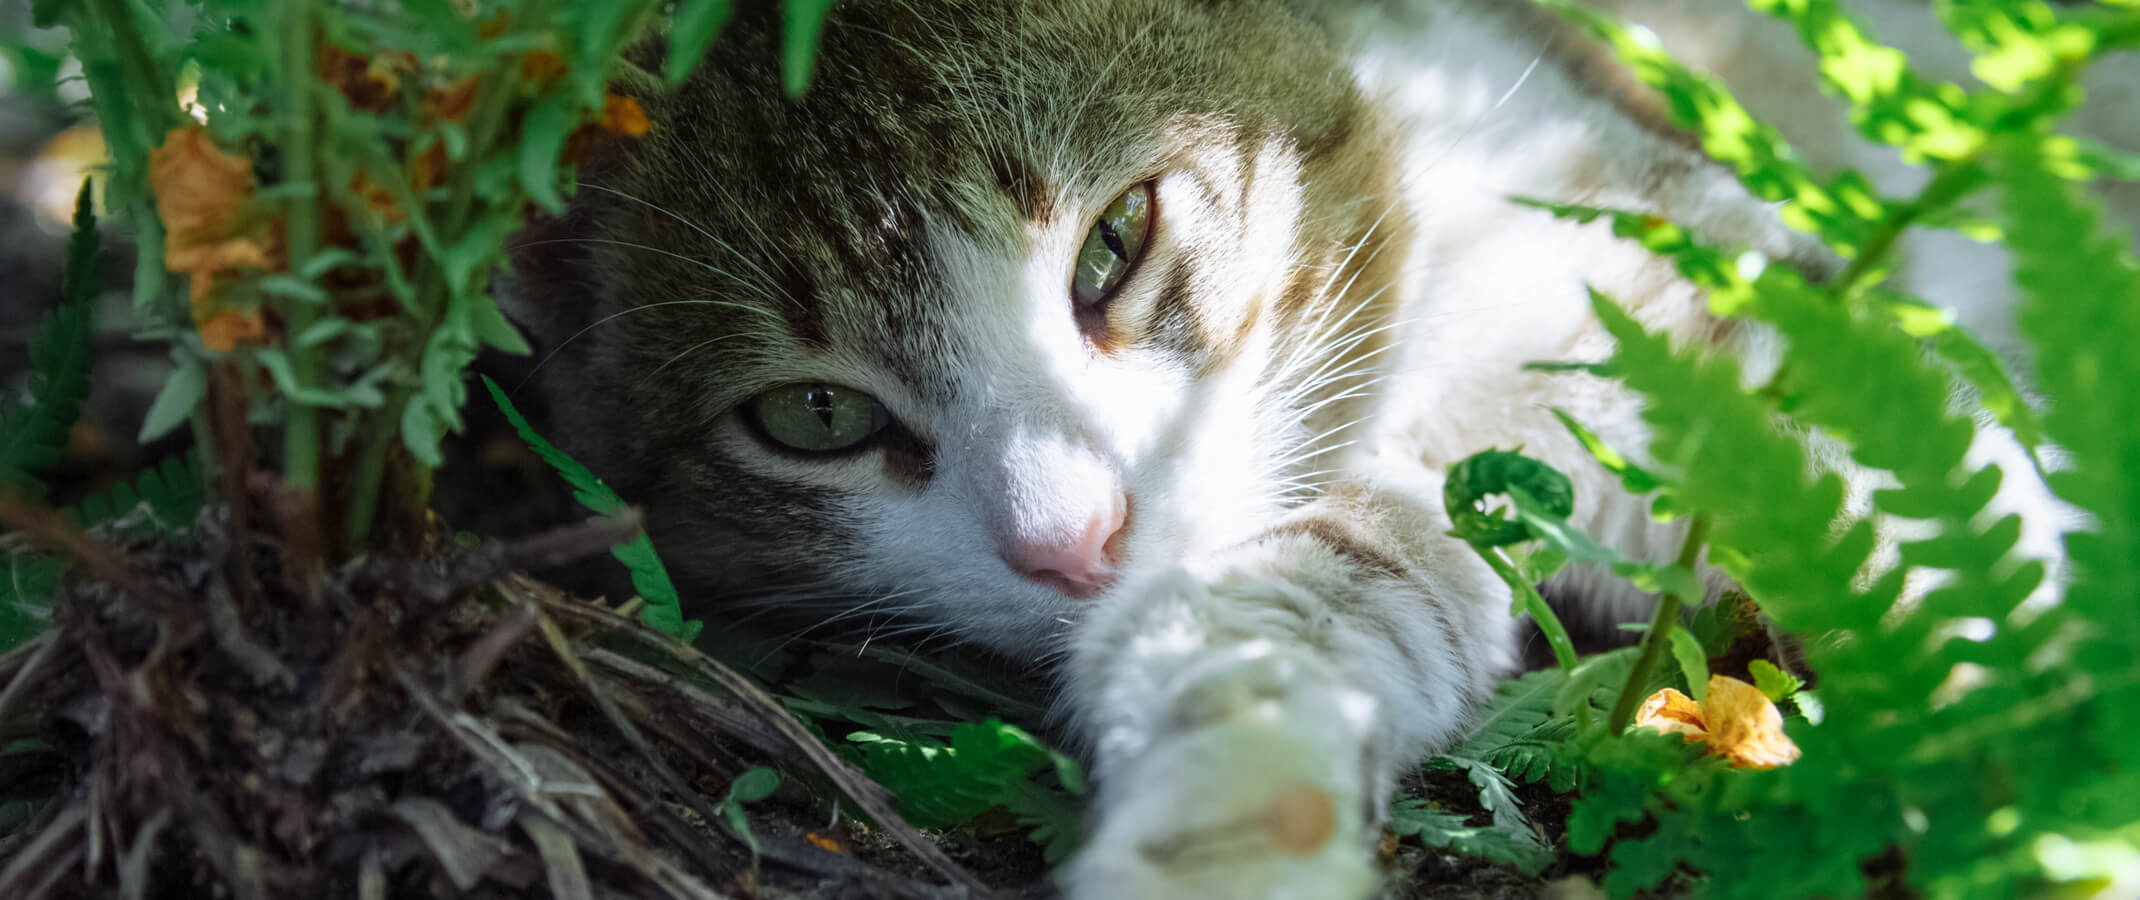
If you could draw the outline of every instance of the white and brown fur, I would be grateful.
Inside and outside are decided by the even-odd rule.
[[[1399,772],[1460,734],[1470,711],[1520,656],[1507,590],[1467,548],[1444,535],[1440,473],[1477,449],[1520,446],[1576,477],[1576,523],[1637,557],[1667,559],[1680,539],[1590,463],[1546,411],[1563,407],[1623,449],[1644,444],[1634,399],[1602,379],[1524,371],[1528,361],[1603,359],[1611,345],[1588,312],[1586,284],[1617,297],[1653,328],[1766,356],[1760,332],[1718,321],[1671,268],[1609,234],[1506,203],[1512,194],[1651,211],[1721,240],[1815,267],[1819,254],[1646,109],[1590,47],[1518,2],[1283,4],[1268,0],[850,0],[834,9],[808,96],[791,101],[780,91],[777,14],[748,3],[691,82],[675,93],[641,89],[654,131],[597,154],[567,215],[534,229],[517,252],[512,309],[556,354],[540,374],[567,445],[647,511],[664,558],[698,598],[786,602],[829,618],[892,616],[1059,674],[1067,729],[1090,752],[1100,788],[1090,840],[1063,878],[1073,898],[1356,897],[1373,888],[1369,830]],[[829,459],[784,453],[747,427],[737,406],[770,386],[814,380],[872,392],[899,422],[864,449]],[[1120,568],[1110,589],[1083,600],[1017,575],[996,552],[1002,529],[1068,526],[1117,483],[1129,518],[1108,549]],[[1157,223],[1144,258],[1105,310],[1075,309],[1068,290],[1073,255],[1098,212],[1127,187],[1154,183]],[[1552,586],[1604,620],[1640,613],[1640,595],[1579,572]],[[1258,822],[1317,814],[1317,797],[1333,801],[1333,836],[1282,851]]]

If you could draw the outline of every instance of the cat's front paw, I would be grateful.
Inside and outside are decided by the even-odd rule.
[[[1200,655],[1142,749],[1113,772],[1091,840],[1061,876],[1069,900],[1348,900],[1369,895],[1377,881],[1368,834],[1372,800],[1364,731],[1372,712],[1370,699],[1340,687],[1325,666],[1308,656],[1256,642]]]

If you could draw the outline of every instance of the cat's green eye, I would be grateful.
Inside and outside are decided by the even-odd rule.
[[[1116,198],[1102,213],[1091,227],[1076,258],[1071,287],[1072,298],[1079,308],[1095,308],[1110,298],[1139,260],[1149,236],[1153,201],[1150,183],[1144,183],[1132,188]]]
[[[890,415],[874,397],[853,388],[823,383],[797,383],[775,387],[750,400],[745,408],[761,432],[769,439],[788,448],[808,453],[830,453],[854,448],[890,423]]]

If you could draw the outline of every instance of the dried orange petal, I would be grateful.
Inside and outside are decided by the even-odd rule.
[[[266,335],[265,323],[257,312],[243,312],[235,310],[224,310],[213,313],[205,318],[197,318],[196,323],[204,345],[211,350],[224,353],[231,352],[240,343],[262,341]]]
[[[1728,676],[1713,676],[1709,683],[1705,711],[1710,730],[1712,747],[1739,767],[1772,768],[1791,763],[1799,757],[1800,751],[1784,732],[1782,715],[1775,705],[1753,685]]]
[[[522,58],[520,71],[522,80],[537,86],[547,86],[562,77],[568,71],[568,65],[563,58],[552,52],[545,50],[533,50]]]
[[[1665,688],[1648,697],[1636,715],[1635,725],[1683,735],[1686,741],[1706,741],[1711,752],[1723,755],[1737,767],[1772,768],[1794,762],[1801,752],[1784,733],[1781,712],[1756,687],[1739,679],[1713,675],[1707,685],[1706,702],[1698,702],[1675,690]]]
[[[853,855],[853,843],[841,832],[834,830],[813,830],[805,833],[806,839],[812,844],[826,851],[843,855]]]
[[[468,75],[447,86],[433,89],[426,94],[422,106],[422,122],[431,123],[444,121],[463,122],[472,112],[481,75]]]
[[[216,146],[201,126],[196,125],[171,131],[163,144],[151,153],[149,168],[158,214],[166,228],[168,243],[189,244],[225,237],[242,221],[243,206],[252,194],[252,163],[244,157],[230,154]]]
[[[264,339],[267,327],[257,311],[222,308],[212,300],[221,279],[234,269],[274,270],[280,266],[279,236],[272,222],[250,219],[247,212],[253,193],[251,161],[221,150],[198,125],[174,130],[150,156],[150,177],[159,215],[165,226],[165,263],[168,270],[189,276],[193,315],[206,347],[225,352],[242,342]]]
[[[643,109],[635,99],[609,93],[605,98],[604,108],[600,122],[602,129],[611,133],[629,137],[641,137],[651,129],[651,124]]]
[[[360,111],[377,112],[389,108],[401,85],[401,71],[413,69],[413,56],[407,53],[383,54],[375,58],[368,58],[328,43],[321,50],[317,63],[317,70],[322,79],[336,88],[349,102],[352,108]]]
[[[1638,727],[1647,727],[1666,733],[1683,734],[1688,741],[1705,740],[1709,735],[1702,705],[1676,689],[1666,688],[1654,693],[1646,699],[1638,710],[1633,724]]]

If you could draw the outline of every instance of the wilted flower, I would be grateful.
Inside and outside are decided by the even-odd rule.
[[[1795,762],[1801,751],[1784,733],[1782,715],[1775,705],[1755,686],[1727,676],[1711,676],[1707,686],[1706,701],[1697,701],[1670,687],[1650,695],[1638,710],[1634,724],[1668,733],[1679,733],[1689,741],[1705,741],[1713,752],[1726,756],[1736,767],[1773,768]]]

